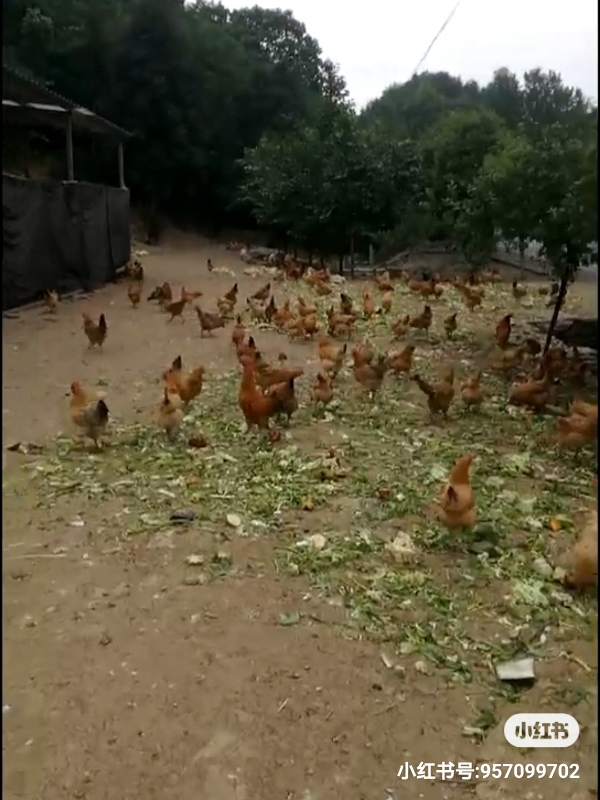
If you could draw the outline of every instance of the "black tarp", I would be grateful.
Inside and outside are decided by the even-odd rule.
[[[20,306],[36,299],[46,290],[56,289],[60,294],[81,288],[88,291],[101,286],[115,277],[117,270],[128,262],[130,254],[129,190],[78,182],[69,183],[50,180],[28,180],[3,174],[3,288],[2,305],[4,310]]]

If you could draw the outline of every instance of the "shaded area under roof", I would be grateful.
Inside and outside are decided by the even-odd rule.
[[[65,130],[70,116],[72,120],[73,128],[111,137],[120,141],[130,138],[133,134],[95,114],[90,110],[73,102],[36,82],[3,65],[3,107],[3,120],[8,123],[39,126],[49,125]]]

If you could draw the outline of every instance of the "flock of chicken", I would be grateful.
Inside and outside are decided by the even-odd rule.
[[[391,311],[395,285],[387,273],[373,277],[373,286],[363,289],[361,310],[355,309],[355,301],[338,286],[339,308],[330,303],[326,311],[326,336],[322,331],[318,305],[298,295],[296,313],[289,297],[278,307],[269,282],[246,300],[247,312],[252,320],[272,326],[292,339],[316,340],[320,366],[310,393],[315,404],[327,405],[334,397],[338,376],[345,362],[358,317],[368,320]],[[278,366],[268,363],[237,311],[238,283],[217,300],[218,313],[205,312],[199,305],[194,305],[203,337],[233,321],[231,340],[242,370],[237,400],[249,431],[255,428],[264,431],[271,441],[277,441],[282,435],[268,424],[274,417],[285,417],[289,423],[298,406],[294,382],[304,374],[304,368],[286,368],[287,355],[280,353]],[[542,356],[539,341],[529,338],[516,345],[511,342],[512,314],[505,314],[495,327],[491,368],[507,375],[529,362],[529,370],[511,384],[507,402],[539,412],[547,408],[557,384],[582,388],[588,367],[575,347],[571,355],[561,346],[552,347]],[[351,348],[353,378],[372,399],[382,387],[387,373],[404,374],[423,391],[431,415],[441,414],[445,419],[456,396],[454,367],[445,364],[437,380],[427,380],[412,369],[416,345],[411,343],[378,355],[368,339]],[[451,285],[456,289],[470,313],[480,306],[485,295],[484,283],[501,282],[500,276],[494,270],[442,282],[438,278],[417,279],[404,272],[400,276],[410,290],[426,301],[421,314],[400,316],[390,325],[393,340],[403,340],[411,330],[423,332],[428,338],[434,317],[431,304]],[[163,394],[155,420],[171,439],[180,426],[187,407],[202,392],[205,370],[201,365],[186,373],[179,355],[162,375]],[[439,520],[450,529],[474,525],[476,520],[476,507],[470,477],[473,455],[467,454],[457,460],[437,503]],[[568,416],[558,417],[555,438],[560,447],[578,448],[595,443],[597,435],[597,405],[578,398],[571,400]],[[71,420],[98,448],[108,420],[108,409],[102,397],[74,382],[71,387]],[[326,269],[305,269],[289,258],[272,280],[278,283],[302,280],[320,298],[332,297],[337,287]],[[167,281],[151,293],[147,300],[156,300],[171,322],[177,316],[184,321],[183,310],[203,294],[183,289],[176,300]],[[479,408],[488,394],[483,386],[481,369],[461,383],[458,394],[467,408]],[[83,329],[91,347],[101,347],[108,332],[103,313],[97,323],[84,314]],[[134,309],[140,303],[143,268],[135,261],[130,270],[138,285],[129,284],[128,297]],[[458,311],[442,320],[447,339],[451,340],[458,327]],[[578,581],[585,583],[596,572],[586,556]],[[512,285],[512,294],[518,301],[527,294],[527,288],[515,281]],[[554,296],[558,287],[539,286],[539,294]],[[189,446],[206,446],[203,436],[189,440]]]

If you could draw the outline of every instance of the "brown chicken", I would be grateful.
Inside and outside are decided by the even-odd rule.
[[[237,301],[238,293],[238,283],[236,282],[233,286],[223,297],[227,301],[234,304],[234,306]]]
[[[323,336],[318,343],[318,356],[322,367],[329,377],[333,379],[338,375],[342,367],[347,350],[347,344],[341,345],[335,344]]]
[[[512,292],[513,296],[517,299],[522,299],[527,293],[527,289],[516,281],[512,281]]]
[[[183,419],[183,412],[182,408],[183,402],[177,391],[165,386],[163,398],[157,410],[156,420],[159,427],[164,430],[170,441],[180,426]]]
[[[217,299],[216,303],[218,311],[223,318],[232,318],[236,304],[222,297]]]
[[[438,381],[434,383],[430,383],[417,374],[412,375],[411,378],[419,387],[423,393],[427,396],[427,402],[430,413],[441,413],[446,417],[455,394],[454,385],[454,372],[453,368],[448,368],[442,378]]]
[[[287,322],[293,317],[293,312],[291,311],[289,298],[287,298],[284,303],[284,305],[276,310],[273,316],[273,323],[276,327],[280,329],[284,327]]]
[[[205,368],[201,366],[197,367],[186,375],[180,370],[174,370],[172,365],[170,370],[166,373],[165,381],[170,393],[177,393],[181,398],[184,408],[188,406],[190,402],[201,394],[203,386],[203,380],[205,373]]]
[[[292,416],[298,408],[298,401],[295,392],[295,379],[292,375],[287,381],[269,386],[265,391],[266,396],[276,397],[278,401],[275,413],[277,415],[285,415],[287,419],[287,423],[289,426]]]
[[[493,369],[501,372],[508,373],[520,366],[523,361],[526,349],[522,346],[516,347],[507,347],[504,350],[497,348],[492,365]]]
[[[386,373],[388,369],[387,361],[385,355],[380,355],[375,364],[367,363],[354,364],[353,369],[353,374],[355,379],[368,393],[373,400],[377,392],[381,387]]]
[[[476,375],[469,378],[463,382],[460,388],[460,394],[463,401],[468,408],[480,408],[485,396],[484,391],[481,386],[481,380],[482,374],[479,370]]]
[[[162,297],[163,287],[161,286],[156,286],[152,291],[148,297],[147,300],[148,301],[160,300]]]
[[[387,291],[382,294],[381,303],[381,308],[383,313],[389,313],[391,310],[393,302],[393,291]]]
[[[316,305],[307,302],[303,297],[299,295],[297,299],[298,305],[298,311],[299,315],[303,318],[309,316],[315,316],[318,312]]]
[[[165,281],[159,289],[159,293],[156,299],[158,299],[159,305],[162,309],[167,304],[171,302],[173,298],[172,288],[169,282]]]
[[[363,364],[370,364],[375,356],[375,351],[372,345],[369,341],[366,341],[361,344],[355,346],[352,350],[353,366],[359,366]]]
[[[236,316],[236,323],[233,328],[231,336],[231,339],[235,349],[239,343],[244,341],[247,333],[245,326],[243,323],[241,315]]]
[[[463,294],[463,300],[467,308],[472,312],[478,307],[482,305],[482,295],[469,291],[465,291]]]
[[[364,290],[363,295],[363,314],[366,319],[371,319],[376,311],[375,303],[372,295],[369,290]]]
[[[380,290],[385,293],[392,292],[394,291],[394,286],[390,278],[389,272],[385,271],[380,275],[375,274],[373,279],[375,283]]]
[[[490,270],[486,270],[481,272],[480,277],[482,282],[487,283],[498,283],[502,282],[502,278],[497,269]]]
[[[319,284],[325,285],[329,283],[331,279],[329,273],[326,269],[322,269],[316,270],[312,267],[308,267],[302,279],[309,285],[316,289]]]
[[[414,345],[408,345],[399,351],[393,351],[388,354],[387,358],[389,369],[397,375],[404,373],[409,373],[412,368],[412,360],[415,349],[416,349]]]
[[[250,299],[262,301],[266,301],[269,296],[271,288],[270,282],[262,287],[252,295],[251,294]]]
[[[357,318],[352,314],[346,314],[336,313],[332,307],[327,311],[328,323],[328,333],[332,336],[341,336],[346,335],[349,339],[352,335],[354,325]]]
[[[457,328],[457,311],[451,315],[445,318],[443,323],[447,338],[451,339],[453,335]]]
[[[246,358],[250,358],[253,360],[257,351],[256,343],[253,337],[249,335],[247,343],[245,339],[239,342],[236,346],[236,355],[240,364]]]
[[[272,295],[268,303],[265,308],[265,312],[264,313],[266,321],[271,324],[277,312],[277,308],[274,295]]]
[[[316,376],[312,391],[312,400],[317,404],[321,403],[325,406],[332,401],[334,394],[333,385],[330,377],[319,372]]]
[[[567,366],[568,360],[566,351],[560,346],[553,346],[547,351],[542,358],[538,367],[539,377],[548,372],[553,382],[557,381]]]
[[[420,280],[416,278],[409,278],[408,283],[408,287],[411,291],[415,292],[420,293],[424,290],[427,294],[430,287],[429,281],[425,280]]]
[[[302,318],[301,322],[304,333],[306,337],[311,338],[319,331],[319,326],[316,314],[312,314]]]
[[[104,399],[98,397],[92,392],[85,390],[77,380],[71,384],[70,417],[72,423],[81,430],[84,437],[92,440],[97,449],[101,447],[101,437],[107,426],[109,415],[109,411]]]
[[[284,324],[284,329],[290,342],[296,339],[305,339],[305,333],[302,318],[298,317],[292,317]]]
[[[133,258],[127,266],[126,273],[132,280],[141,284],[144,280],[144,270],[140,260]]]
[[[166,383],[173,380],[173,379],[177,380],[177,376],[181,375],[183,366],[182,359],[179,354],[173,361],[169,369],[162,373],[162,380]]]
[[[187,291],[185,287],[182,287],[180,297],[181,300],[186,300],[186,302],[190,303],[204,295],[199,291]]]
[[[102,347],[107,335],[107,325],[105,315],[101,313],[97,325],[87,314],[83,313],[83,329],[85,334],[89,341],[89,349],[95,346]]]
[[[409,326],[410,318],[408,314],[404,317],[397,318],[393,324],[391,329],[393,334],[393,338],[397,340],[404,339],[408,330]]]
[[[329,283],[320,280],[314,284],[313,287],[315,291],[318,296],[326,296],[331,295],[333,291]]]
[[[424,310],[421,314],[413,318],[409,319],[408,327],[423,330],[425,331],[427,335],[432,323],[433,317],[430,305],[425,305]]]
[[[277,412],[280,405],[280,398],[276,395],[264,395],[257,385],[253,361],[249,359],[245,359],[242,365],[242,378],[238,394],[238,403],[246,421],[248,432],[256,425],[259,429],[268,429],[270,420]]]
[[[451,470],[448,481],[439,500],[438,515],[441,523],[450,530],[473,526],[476,521],[476,513],[474,495],[471,484],[470,470],[473,460],[472,454],[467,454],[457,459]]]
[[[266,309],[266,304],[260,301],[248,297],[246,301],[248,309],[252,318],[257,321],[266,321],[265,313]]]
[[[328,327],[328,332],[330,336],[340,338],[344,337],[349,340],[353,337],[355,320],[352,318],[348,318],[346,322],[338,318],[329,322]]]
[[[508,402],[512,405],[526,407],[538,412],[542,411],[549,402],[551,395],[552,380],[550,375],[547,371],[543,378],[536,380],[529,378],[520,383],[513,384],[510,390]]]
[[[185,298],[170,302],[162,304],[164,312],[170,315],[166,323],[170,323],[175,317],[180,317],[182,324],[186,321],[183,312],[188,302],[189,301]]]
[[[495,333],[495,339],[497,344],[501,349],[505,349],[509,341],[512,329],[512,314],[507,314],[500,320],[496,326]]]
[[[353,299],[348,295],[342,292],[340,295],[340,313],[343,315],[353,315]]]
[[[214,330],[225,327],[225,322],[222,315],[205,312],[198,306],[194,306],[199,321],[202,337],[207,332],[210,336]]]
[[[580,532],[578,540],[574,546],[570,555],[570,565],[565,580],[565,584],[572,589],[584,589],[597,585],[598,549],[598,536],[597,511],[593,511]]]
[[[438,284],[436,280],[432,280],[432,292],[434,299],[439,300],[444,292],[443,287]]]
[[[561,449],[578,449],[597,442],[597,417],[589,416],[582,416],[578,414],[573,414],[567,417],[561,417],[556,420],[556,441]]]
[[[217,307],[222,316],[229,317],[233,314],[237,301],[238,289],[238,285],[236,282],[233,287],[224,295],[217,299]]]
[[[48,290],[44,295],[43,299],[44,303],[48,309],[51,313],[55,313],[60,299],[58,293],[54,290]]]
[[[304,368],[294,368],[290,369],[274,367],[264,360],[260,351],[256,351],[254,355],[254,361],[253,365],[256,376],[256,382],[264,391],[270,386],[277,384],[286,383],[291,379],[296,379],[304,374]]]
[[[598,415],[598,408],[597,404],[586,402],[580,399],[574,399],[571,403],[569,409],[570,414],[576,414],[583,417],[593,417],[597,423]]]
[[[128,289],[127,295],[132,307],[132,308],[136,309],[140,303],[141,297],[141,292],[139,287],[135,288],[132,284],[129,284]]]

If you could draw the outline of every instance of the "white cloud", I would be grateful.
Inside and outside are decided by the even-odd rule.
[[[484,0],[462,0],[461,4],[420,69],[431,71],[444,71],[483,83],[490,80],[495,69],[504,66],[519,74],[536,67],[559,72],[566,83],[579,87],[589,97],[598,98],[598,4],[592,0],[570,0],[566,3],[549,0],[505,0],[501,3],[491,3]],[[291,0],[287,5],[266,0],[259,5],[270,8],[289,8],[319,42],[325,56],[339,64],[353,98],[359,106],[378,96],[390,84],[407,80],[454,5],[456,0],[419,0],[415,3],[397,3],[381,0],[353,4],[336,0]],[[224,0],[229,8],[238,8],[253,4],[241,2]]]

